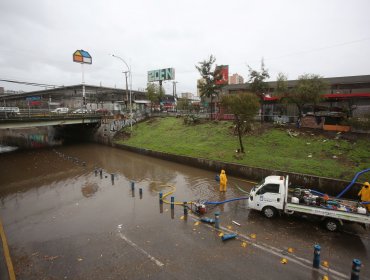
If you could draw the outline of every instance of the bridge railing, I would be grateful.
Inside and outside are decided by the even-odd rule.
[[[47,109],[20,109],[18,114],[12,113],[4,113],[4,112],[0,114],[0,120],[11,120],[34,119],[57,119],[72,118],[91,117],[89,118],[96,116],[96,117],[100,117],[104,114],[94,112],[82,113],[74,113],[73,111],[66,113],[56,113],[52,112]]]

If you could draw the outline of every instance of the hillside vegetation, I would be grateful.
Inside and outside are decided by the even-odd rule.
[[[349,140],[344,139],[340,134],[332,133],[331,134],[316,130],[295,129],[291,127],[269,127],[265,125],[256,124],[256,128],[251,134],[243,136],[243,141],[245,148],[245,154],[240,154],[235,151],[239,148],[238,139],[234,131],[234,126],[232,122],[224,121],[210,121],[195,125],[185,125],[182,118],[167,117],[165,118],[153,118],[135,125],[131,137],[127,138],[118,138],[114,141],[127,145],[163,152],[235,163],[257,167],[308,174],[327,177],[350,180],[357,172],[370,167],[370,146],[367,136],[353,137]],[[361,176],[360,181],[370,180],[370,173]]]

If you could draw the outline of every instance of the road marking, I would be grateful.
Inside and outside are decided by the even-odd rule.
[[[130,240],[124,235],[119,231],[119,236],[124,240],[130,245],[145,255],[158,266],[161,267],[164,265],[164,264],[154,257],[152,256],[147,252],[143,249],[141,248],[136,244]]]
[[[250,237],[240,233],[234,232],[225,227],[220,226],[220,230],[230,233],[237,233],[238,235],[237,239],[241,240],[245,240],[249,242],[253,246],[261,250],[282,258],[282,250],[264,243],[259,243],[254,239],[250,238]],[[284,255],[284,259],[285,258],[294,263],[303,267],[311,270],[313,269],[312,265],[312,261],[302,258],[290,253],[289,255]],[[330,278],[343,279],[343,280],[348,279],[348,275],[342,273],[337,271],[330,268],[331,269],[325,269],[322,271],[318,271],[322,276],[329,274]],[[214,226],[203,223],[203,225],[214,230]],[[189,214],[195,221],[200,220],[197,216],[191,215]]]
[[[4,254],[8,270],[8,272],[10,280],[16,280],[12,262],[11,259],[8,246],[7,241],[3,227],[1,220],[0,221],[0,233],[2,241]]]

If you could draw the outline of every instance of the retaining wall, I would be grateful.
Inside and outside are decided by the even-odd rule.
[[[312,189],[335,196],[341,192],[350,182],[348,181],[340,180],[329,178],[281,171],[247,166],[238,164],[192,157],[180,155],[177,155],[129,146],[121,144],[113,144],[113,146],[119,148],[138,153],[154,157],[179,163],[213,171],[218,174],[223,168],[229,176],[230,175],[247,178],[252,180],[259,181],[265,177],[271,175],[289,175],[290,182],[295,186],[300,186]],[[347,198],[357,199],[357,194],[361,186],[360,184],[356,184],[343,196]]]
[[[63,141],[55,137],[56,133],[55,127],[51,126],[46,126],[44,127],[18,128],[16,129],[0,129],[0,143],[4,145],[16,146],[23,149],[30,148],[40,148],[52,146],[61,145]]]

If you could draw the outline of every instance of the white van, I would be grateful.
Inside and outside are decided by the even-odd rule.
[[[59,108],[57,108],[51,111],[51,113],[53,113],[64,114],[69,112],[69,108],[63,107]]]
[[[6,116],[15,116],[20,114],[20,111],[18,107],[0,107],[0,115],[1,117]]]

